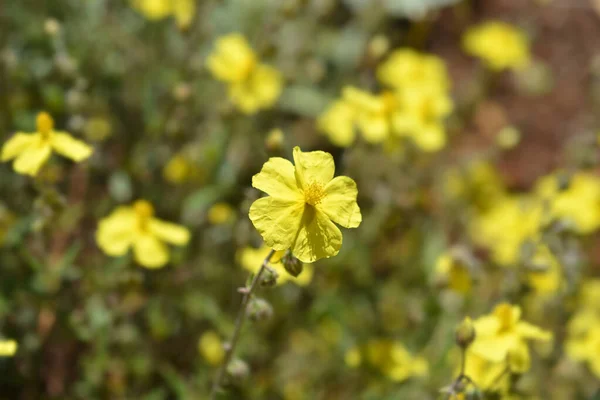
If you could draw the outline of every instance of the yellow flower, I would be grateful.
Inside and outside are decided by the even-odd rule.
[[[296,278],[287,272],[281,261],[284,251],[277,251],[274,255],[268,265],[278,274],[277,285],[281,285],[287,282],[293,282],[300,286],[306,286],[311,282],[314,272],[313,266],[309,264],[304,266],[303,270]],[[252,273],[257,273],[271,249],[265,245],[260,248],[246,247],[239,251],[237,255],[238,262],[243,268]]]
[[[528,65],[530,61],[530,53],[529,44],[526,35],[519,29],[509,24],[498,21],[492,21],[470,28],[463,37],[463,47],[467,53],[483,60],[490,69],[497,71],[508,69],[517,69],[522,68]]]
[[[444,147],[446,143],[446,135],[444,125],[444,120],[451,112],[453,108],[453,102],[445,92],[435,88],[407,88],[401,92],[400,96],[402,107],[402,111],[395,115],[393,122],[395,131],[401,136],[411,138],[418,147],[424,151],[433,152],[438,151]]]
[[[334,222],[344,227],[351,228],[358,227],[362,220],[361,212],[356,201],[357,195],[356,183],[350,178],[342,176],[333,178],[335,166],[332,155],[323,151],[303,152],[296,146],[293,151],[294,165],[287,160],[277,157],[270,158],[263,166],[261,172],[253,176],[252,186],[270,195],[255,201],[251,206],[249,215],[252,222],[263,238],[267,246],[276,250],[290,249],[299,260],[305,263],[310,263],[323,258],[334,256],[339,252],[342,244],[342,233]]]
[[[589,234],[596,230],[600,227],[600,177],[589,173],[579,172],[564,178],[557,174],[550,175],[543,178],[539,181],[536,187],[536,192],[541,199],[549,204],[550,212],[552,218],[560,219],[568,223],[577,232],[583,234]]]
[[[404,381],[412,377],[422,377],[428,375],[428,365],[427,360],[419,356],[413,356],[400,342],[383,339],[376,339],[369,342],[366,347],[367,358],[370,364],[378,368],[384,374],[393,381],[400,382]]]
[[[151,20],[160,20],[170,16],[174,16],[180,28],[188,28],[195,14],[196,7],[195,0],[131,0],[131,6],[141,13],[147,18]]]
[[[215,50],[210,54],[207,60],[207,67],[215,78],[229,85],[229,96],[232,102],[243,112],[247,114],[255,114],[258,110],[271,107],[277,100],[281,94],[283,83],[281,74],[274,68],[260,63],[256,55],[244,37],[236,32],[220,38],[216,41]]]
[[[505,303],[496,306],[492,313],[481,317],[474,321],[476,334],[476,338],[470,348],[471,352],[489,361],[496,362],[501,362],[506,361],[510,351],[515,351],[519,346],[526,345],[528,340],[549,341],[552,337],[551,333],[543,330],[538,327],[521,320],[521,311],[520,307]]]
[[[344,361],[347,366],[351,368],[356,368],[361,365],[362,361],[362,358],[359,347],[353,347],[346,351],[344,357]]]
[[[477,243],[489,249],[493,260],[497,263],[504,266],[513,266],[519,262],[521,254],[521,247],[527,240],[534,240],[538,237],[542,222],[543,209],[539,203],[528,197],[507,197],[497,200],[489,209],[477,214],[471,223],[469,228],[472,239]]]
[[[266,148],[270,151],[277,151],[282,149],[285,137],[283,132],[280,128],[275,128],[268,132],[265,142]]]
[[[447,281],[448,287],[454,291],[465,294],[470,292],[472,285],[472,279],[469,271],[465,264],[457,260],[451,253],[445,253],[438,257],[435,268],[435,273],[437,277]]]
[[[560,288],[562,280],[562,271],[557,259],[550,251],[546,245],[538,245],[535,253],[530,262],[533,269],[533,271],[528,273],[528,283],[537,294],[553,294]]]
[[[215,366],[220,365],[224,358],[225,352],[222,341],[220,337],[216,332],[212,331],[207,331],[203,333],[198,342],[198,349],[202,357],[211,365]]]
[[[14,356],[18,348],[18,343],[14,340],[0,340],[0,357],[9,357]]]
[[[505,392],[509,386],[509,374],[504,374],[503,373],[506,367],[506,363],[504,360],[501,362],[492,362],[475,354],[471,351],[467,351],[466,355],[465,370],[465,375],[472,379],[480,389],[492,392]],[[503,374],[503,378],[498,379],[502,374]]]
[[[190,233],[185,227],[154,218],[154,207],[148,202],[140,199],[131,206],[120,206],[107,217],[100,221],[96,235],[96,240],[100,248],[107,254],[111,256],[121,256],[126,254],[130,248],[133,248],[134,256],[137,262],[146,268],[158,268],[164,266],[169,261],[169,252],[165,242],[180,246],[186,245],[190,238]]]
[[[377,77],[381,83],[395,89],[400,90],[411,87],[413,88],[434,87],[442,91],[447,91],[450,86],[450,82],[445,65],[443,60],[437,56],[420,53],[411,49],[400,49],[393,52],[384,63],[379,66],[377,70]]]
[[[586,362],[593,374],[600,378],[600,315],[589,312],[578,313],[570,322],[568,328],[569,336],[565,343],[565,350],[568,357],[576,361]]]
[[[353,106],[346,101],[342,100],[335,100],[325,111],[319,118],[317,122],[318,128],[327,135],[329,139],[334,145],[342,147],[348,147],[353,144],[355,137],[355,110]]]
[[[13,168],[18,173],[33,176],[37,175],[38,171],[49,158],[53,150],[54,151],[76,162],[80,162],[88,158],[92,153],[92,148],[83,142],[75,139],[65,132],[54,130],[54,122],[49,114],[43,112],[38,114],[36,122],[37,126],[37,131],[32,133],[17,133],[3,145],[2,149],[1,160],[4,162],[9,161],[14,159]]]
[[[235,218],[235,211],[229,204],[220,202],[222,203],[217,203],[209,208],[207,218],[210,224],[217,225],[223,224],[227,223]]]

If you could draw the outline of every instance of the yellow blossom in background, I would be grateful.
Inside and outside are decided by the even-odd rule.
[[[207,218],[210,224],[214,225],[218,225],[227,223],[235,219],[236,214],[234,209],[230,205],[226,203],[221,202],[213,205],[208,211]]]
[[[66,132],[54,130],[54,122],[51,116],[43,111],[37,115],[36,124],[37,131],[32,133],[17,133],[6,142],[2,147],[1,158],[3,162],[14,160],[13,167],[16,172],[34,177],[49,158],[53,151],[70,159],[76,162],[80,162],[88,158],[92,153],[92,148],[83,142],[75,139],[71,135]]]
[[[533,272],[528,272],[528,283],[536,294],[552,294],[558,291],[562,282],[562,269],[556,257],[552,254],[547,246],[543,245],[538,245],[535,253],[529,263],[529,269]]]
[[[482,59],[487,66],[491,69],[497,71],[508,69],[519,69],[525,67],[529,64],[531,58],[528,40],[524,32],[517,28],[509,24],[498,21],[491,21],[470,28],[463,36],[463,47],[466,52],[471,55]]]
[[[512,149],[518,145],[521,139],[521,133],[516,127],[512,126],[506,126],[499,131],[495,138],[495,140],[499,147],[506,150]]]
[[[225,351],[223,343],[220,336],[216,332],[211,330],[212,331],[207,331],[202,334],[198,342],[198,351],[208,364],[215,366],[220,365],[223,360],[225,356]]]
[[[362,358],[359,347],[353,347],[346,351],[345,355],[344,356],[344,361],[347,366],[351,368],[356,368],[360,366],[362,362]]]
[[[313,266],[309,264],[305,265],[304,266],[302,271],[296,278],[287,272],[281,261],[284,251],[277,251],[271,259],[268,265],[278,274],[277,285],[281,285],[287,282],[292,282],[300,286],[306,286],[311,282],[314,272]],[[240,250],[237,255],[238,262],[243,268],[252,273],[257,274],[263,262],[269,253],[271,249],[265,246],[259,248],[247,247]]]
[[[510,351],[515,351],[519,346],[526,345],[529,340],[548,341],[552,339],[552,334],[536,326],[521,320],[521,311],[520,307],[511,305],[507,303],[503,303],[496,306],[491,314],[483,316],[474,321],[476,337],[469,350],[478,356],[492,362],[502,362],[506,360]]]
[[[464,294],[469,293],[472,287],[472,280],[471,275],[466,265],[458,260],[451,254],[448,252],[439,256],[436,262],[435,269],[435,274],[437,279],[446,282],[448,287],[452,290]]]
[[[17,341],[13,340],[0,340],[0,357],[10,357],[14,356],[17,351],[18,347]]]
[[[428,152],[433,152],[438,151],[444,147],[446,143],[446,136],[444,124],[445,118],[452,112],[453,104],[449,96],[444,92],[434,88],[407,88],[401,92],[400,96],[402,107],[402,111],[394,116],[393,124],[395,132],[402,137],[409,137],[422,150]]]
[[[514,266],[519,262],[521,255],[521,249],[524,243],[537,239],[542,223],[543,209],[539,203],[528,197],[513,197],[507,196],[493,204],[489,209],[476,214],[470,224],[469,231],[473,241],[489,249],[493,260],[503,266]]]
[[[505,392],[508,388],[510,375],[506,374],[500,379],[498,379],[506,368],[506,363],[504,360],[501,362],[493,362],[477,355],[470,351],[467,351],[466,355],[465,370],[465,375],[472,379],[480,389],[492,392]],[[458,359],[458,355],[454,358]]]
[[[390,55],[377,69],[377,78],[383,84],[397,90],[403,90],[407,88],[413,88],[432,87],[442,91],[447,91],[450,86],[450,82],[444,61],[439,57],[432,55],[420,53],[411,49],[400,49],[394,51]]]
[[[256,200],[250,207],[249,215],[252,222],[263,238],[267,246],[276,250],[290,249],[295,257],[306,264],[320,259],[335,256],[340,250],[342,243],[342,233],[334,222],[344,227],[355,228],[359,226],[362,220],[360,209],[356,201],[358,192],[355,181],[345,176],[334,177],[335,167],[332,155],[323,151],[303,152],[296,146],[293,151],[294,164],[285,159],[277,157],[270,158],[263,166],[262,170],[252,178],[252,186],[265,192],[269,196]]]
[[[132,247],[135,260],[141,265],[148,268],[158,268],[164,266],[169,260],[169,250],[165,243],[181,246],[186,245],[190,238],[190,232],[183,226],[163,221],[154,217],[154,208],[150,203],[144,200],[138,200],[131,206],[120,206],[107,217],[99,222],[96,238],[98,246],[107,254],[111,256],[124,256]]]
[[[273,128],[267,135],[265,141],[265,145],[268,150],[273,151],[277,151],[282,149],[285,137],[285,136],[282,130],[278,128]]]
[[[317,123],[319,130],[325,133],[334,145],[342,147],[348,147],[354,143],[356,135],[355,128],[355,108],[345,100],[341,99],[333,102],[319,117]]]
[[[160,20],[172,16],[176,19],[178,26],[183,29],[188,28],[192,21],[196,10],[196,0],[130,0],[132,7],[142,14],[150,20]]]
[[[392,381],[401,382],[413,377],[422,377],[427,376],[429,368],[427,360],[420,356],[413,356],[400,342],[384,339],[375,339],[368,342],[366,346],[366,358],[370,364],[378,369]]]
[[[260,63],[255,53],[248,43],[244,36],[238,33],[233,33],[217,39],[214,51],[209,55],[206,63],[209,70],[215,78],[228,84],[230,100],[243,112],[247,114],[254,114],[260,110],[272,107],[278,99],[282,91],[283,81],[281,74],[273,67]]]
[[[561,173],[553,174],[542,178],[536,185],[536,193],[547,205],[551,217],[566,222],[575,231],[582,234],[588,234],[600,228],[600,177],[590,173],[578,172],[574,174],[562,176]]]
[[[445,191],[450,198],[455,201],[459,200],[463,201],[467,201],[478,210],[487,210],[505,197],[505,189],[501,177],[493,165],[488,162],[479,160],[475,160],[464,167],[450,169],[444,176],[443,182]]]

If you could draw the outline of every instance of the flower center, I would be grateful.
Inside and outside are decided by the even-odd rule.
[[[52,118],[48,113],[44,112],[40,112],[36,118],[36,124],[37,130],[41,135],[44,139],[48,139],[54,127],[54,122]]]
[[[133,208],[136,214],[138,220],[139,228],[142,230],[147,230],[148,223],[154,214],[154,209],[152,205],[147,201],[143,200],[139,200],[134,203]]]
[[[305,202],[310,205],[314,206],[320,203],[325,195],[324,189],[323,185],[317,182],[311,182],[304,190]]]
[[[513,312],[512,307],[508,304],[499,304],[495,309],[493,314],[497,317],[500,322],[500,331],[506,331],[510,330],[513,326],[514,322],[513,317]]]

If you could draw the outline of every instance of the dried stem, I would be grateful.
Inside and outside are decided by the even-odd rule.
[[[247,287],[242,290],[244,294],[239,312],[236,320],[234,332],[231,340],[227,347],[224,360],[219,369],[213,384],[210,399],[215,400],[224,378],[229,364],[231,361],[241,334],[242,328],[246,318],[248,306],[251,298],[260,281],[261,276],[266,268],[275,251],[272,249],[262,263],[261,267],[258,272],[254,277],[249,288]]]

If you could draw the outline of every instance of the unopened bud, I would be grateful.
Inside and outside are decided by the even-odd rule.
[[[281,261],[283,264],[287,272],[294,277],[298,277],[302,273],[303,269],[303,263],[295,257],[294,257],[289,250],[284,256]]]
[[[250,301],[249,307],[249,318],[255,322],[268,320],[272,317],[273,313],[273,308],[265,299],[255,298]]]
[[[268,266],[267,266],[261,277],[260,283],[262,287],[272,287],[276,285],[279,274],[272,268]]]
[[[237,385],[241,384],[248,378],[250,371],[247,363],[240,359],[233,359],[229,364],[227,368],[227,374],[232,384]]]
[[[476,338],[476,333],[473,322],[470,317],[466,317],[460,324],[457,328],[455,334],[455,340],[458,346],[465,350]]]

